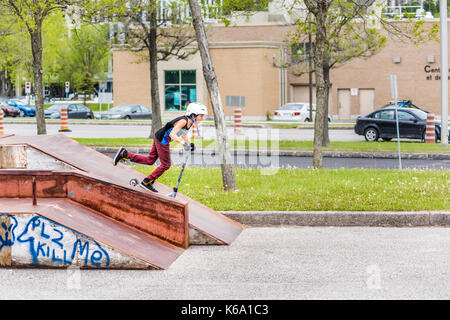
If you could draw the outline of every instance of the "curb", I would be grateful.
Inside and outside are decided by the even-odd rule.
[[[404,212],[377,212],[331,211],[217,211],[242,224],[250,227],[279,226],[308,226],[345,227],[354,226],[377,227],[446,227],[450,226],[450,211],[426,211]]]
[[[248,150],[244,149],[240,150],[232,150],[232,155],[259,156],[280,156],[303,157],[313,157],[313,151],[305,150],[307,151],[285,150]],[[399,155],[395,152],[356,152],[334,151],[323,151],[323,156],[331,158],[366,158],[389,159],[397,159]],[[420,159],[443,160],[450,160],[450,153],[402,153],[402,159]],[[109,153],[113,154],[118,151],[119,147],[106,147],[94,146],[93,148],[97,151],[103,153]],[[150,151],[150,147],[129,147],[128,150],[134,153],[143,154],[148,154]],[[203,150],[194,152],[194,155],[214,155],[218,153],[218,151],[214,149],[201,149]],[[183,152],[181,148],[176,148],[172,151],[181,153]]]
[[[328,126],[328,130],[354,130],[354,125],[352,126]],[[312,126],[297,126],[296,129],[308,129],[310,130],[315,128]]]

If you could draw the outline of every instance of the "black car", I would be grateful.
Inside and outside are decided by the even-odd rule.
[[[89,108],[82,104],[76,103],[69,103],[67,104],[55,104],[51,106],[44,111],[45,118],[55,119],[59,119],[61,116],[61,110],[62,106],[67,107],[68,113],[68,118],[73,119],[94,119],[94,113]]]
[[[126,104],[122,105],[119,105],[112,108],[107,112],[102,112],[99,116],[100,119],[152,119],[152,111],[148,108],[142,105],[132,104]]]
[[[400,100],[398,101],[397,102],[397,107],[400,108],[414,108],[422,111],[426,113],[428,113],[428,111],[421,108],[414,104],[413,104],[411,100]],[[390,107],[395,108],[395,103],[391,101],[392,102],[390,102],[381,108],[386,108]]]
[[[357,118],[354,130],[358,135],[363,135],[367,141],[376,141],[380,138],[387,141],[397,137],[396,121],[395,112],[395,108],[390,107],[386,107],[375,111],[366,116]],[[403,107],[398,110],[399,128],[400,138],[420,139],[421,141],[425,141],[425,136],[427,113],[421,110],[413,108],[407,108]],[[435,121],[435,131],[436,141],[440,140],[441,125],[440,121]]]

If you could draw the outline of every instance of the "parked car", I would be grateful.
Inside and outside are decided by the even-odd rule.
[[[4,117],[8,117],[6,116],[12,117],[16,117],[20,115],[20,110],[17,108],[13,106],[11,106],[6,103],[2,101],[0,102],[0,106],[3,111]]]
[[[356,124],[353,130],[359,135],[363,135],[367,141],[376,141],[380,138],[387,141],[397,137],[396,121],[395,112],[395,107],[385,107],[377,110],[363,117],[359,116],[356,120]],[[406,107],[398,109],[399,129],[400,138],[421,139],[419,140],[425,141],[425,136],[427,113],[421,110],[413,108],[407,108]],[[435,125],[436,141],[440,140],[441,125],[441,121],[435,121]]]
[[[283,121],[284,120],[291,121],[310,122],[310,112],[309,103],[297,102],[292,103],[288,103],[283,105],[278,109],[274,111],[274,116],[271,118],[274,120],[279,120]],[[316,111],[316,106],[317,105],[313,104],[313,110],[312,114],[314,120]],[[330,116],[328,116],[328,122],[332,122]]]
[[[66,106],[68,111],[68,118],[77,119],[94,119],[94,113],[89,108],[82,104],[74,103],[69,103],[67,104],[55,104],[45,109],[44,114],[45,118],[55,119],[59,119],[61,116],[61,110],[62,106]]]
[[[101,119],[152,119],[152,111],[148,108],[142,105],[134,104],[126,104],[122,105],[119,105],[112,108],[107,112],[102,112],[98,117]]]
[[[421,110],[426,113],[428,113],[429,112],[425,110],[412,103],[412,101],[410,100],[401,100],[397,101],[397,106],[400,108],[404,107],[407,108],[414,108],[420,110]],[[382,108],[393,107],[395,108],[395,103],[392,101],[390,101],[390,102],[382,107]]]
[[[4,102],[9,105],[15,107],[19,109],[21,118],[22,117],[27,116],[32,117],[36,115],[36,111],[35,107],[33,107],[22,102],[16,99],[5,99]]]

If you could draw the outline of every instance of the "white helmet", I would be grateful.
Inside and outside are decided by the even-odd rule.
[[[192,114],[198,115],[202,114],[206,116],[207,114],[207,107],[201,103],[193,102],[188,105],[186,111],[186,116],[190,116]]]

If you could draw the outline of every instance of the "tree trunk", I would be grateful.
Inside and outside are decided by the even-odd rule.
[[[324,71],[324,57],[326,38],[326,12],[318,10],[316,17],[316,42],[314,59],[315,63],[316,89],[316,115],[314,129],[314,138],[313,161],[313,168],[318,169],[322,168],[323,162],[322,146],[324,134],[324,119],[327,100],[326,95],[326,87]]]
[[[159,96],[159,87],[157,53],[157,12],[154,8],[150,14],[150,21],[149,48],[148,46],[150,65],[150,78],[151,92],[152,114],[152,126],[150,136],[153,139],[154,133],[162,127],[162,118],[160,101]]]
[[[324,75],[325,89],[325,98],[326,98],[324,110],[324,116],[323,120],[324,130],[323,135],[322,146],[326,146],[326,147],[330,146],[329,133],[329,125],[328,120],[329,108],[330,76],[330,69],[329,64],[325,62],[323,68],[324,66],[324,72],[323,70]]]
[[[0,71],[0,97],[8,97],[10,96],[11,88],[11,83],[8,78],[7,73],[5,70],[1,70],[3,71]]]
[[[213,111],[219,150],[219,154],[221,161],[221,167],[223,184],[224,190],[236,190],[236,185],[232,162],[229,150],[228,141],[226,133],[226,128],[224,112],[219,90],[217,78],[213,67],[206,35],[205,31],[200,7],[197,0],[189,0],[189,3],[198,45],[202,61],[204,78],[206,82],[210,97]]]
[[[44,113],[43,89],[42,76],[42,34],[41,32],[42,24],[40,21],[36,21],[36,29],[30,32],[33,62],[34,87],[36,112],[37,134],[39,135],[43,135],[47,134]]]

